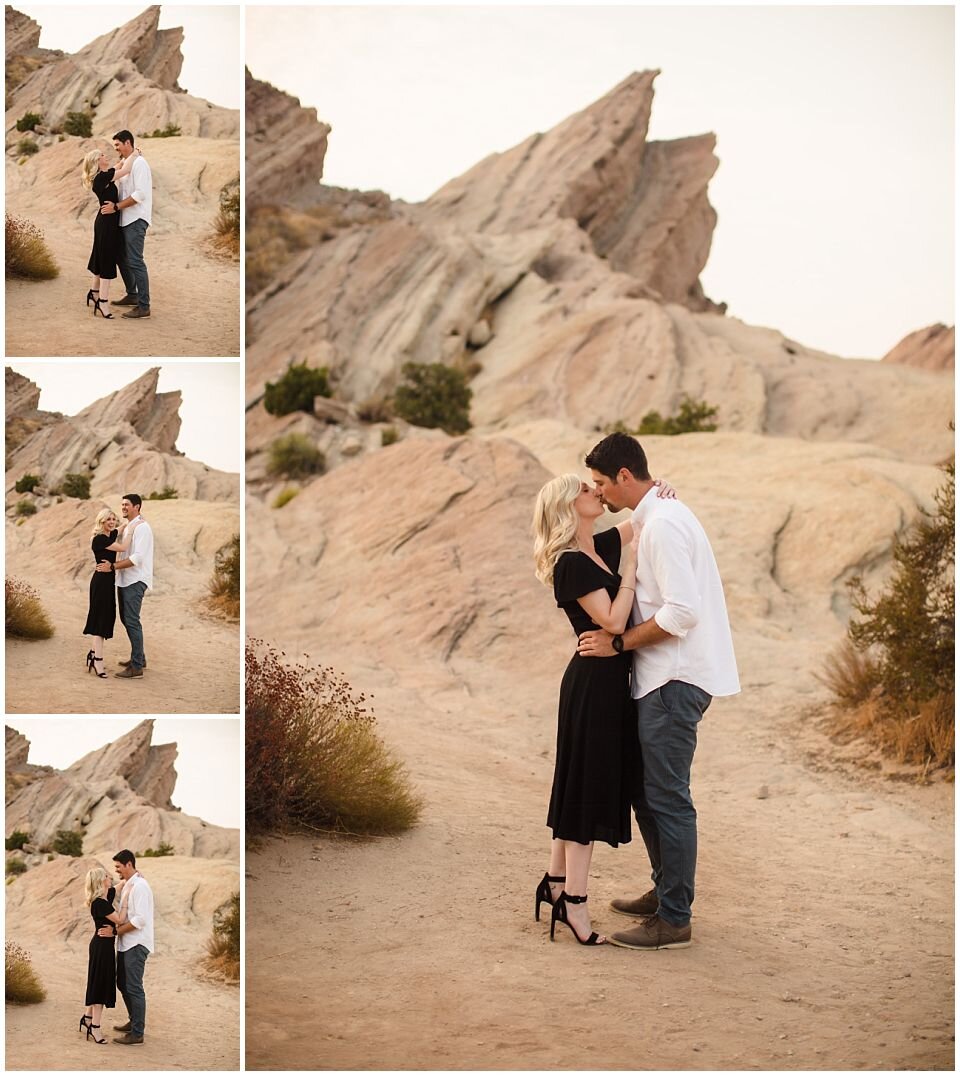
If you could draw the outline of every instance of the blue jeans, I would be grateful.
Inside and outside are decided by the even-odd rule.
[[[141,581],[129,585],[117,587],[118,609],[119,617],[128,635],[131,646],[131,661],[136,668],[146,668],[143,633],[140,618],[142,600],[148,585]]]
[[[117,951],[117,984],[127,1009],[131,1026],[131,1034],[144,1036],[146,1010],[146,1000],[143,985],[143,976],[149,951],[145,946],[139,944],[125,951]]]
[[[713,698],[706,691],[683,681],[673,680],[637,700],[638,727],[643,769],[642,790],[633,803],[634,812],[652,865],[652,877],[659,901],[659,916],[676,927],[689,923],[693,901],[697,850],[696,812],[690,793],[691,768],[697,740],[697,726]]]
[[[128,296],[137,297],[139,307],[144,308],[150,307],[149,282],[147,269],[144,259],[144,245],[146,233],[149,226],[145,220],[139,219],[121,228],[123,239],[122,253],[123,257],[118,266]]]

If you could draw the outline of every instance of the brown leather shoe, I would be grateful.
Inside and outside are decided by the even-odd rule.
[[[143,307],[137,306],[132,309],[124,313],[121,317],[128,319],[149,318],[151,315],[150,307]]]
[[[125,668],[121,671],[114,674],[116,678],[126,678],[143,677],[143,669],[130,665]]]
[[[124,1025],[114,1025],[114,1030],[123,1033],[129,1033],[132,1029],[132,1025],[130,1021],[127,1021]]]
[[[657,914],[659,905],[656,889],[652,889],[641,897],[633,899],[618,898],[610,902],[611,909],[621,914],[638,918],[646,918]]]
[[[690,947],[691,943],[691,927],[689,923],[681,927],[676,927],[655,915],[649,917],[638,926],[627,931],[611,934],[607,939],[612,945],[638,950],[652,950]]]
[[[138,300],[136,295],[132,296],[125,294],[121,299],[113,302],[113,306],[138,306]]]
[[[143,1035],[136,1035],[131,1032],[114,1038],[113,1041],[118,1044],[126,1045],[143,1044],[144,1040]]]

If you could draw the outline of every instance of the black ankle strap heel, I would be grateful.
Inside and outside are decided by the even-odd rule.
[[[598,932],[591,932],[590,936],[586,939],[581,938],[572,924],[568,921],[566,908],[567,904],[581,904],[586,903],[588,899],[586,895],[581,896],[571,895],[563,891],[558,898],[554,906],[551,922],[551,940],[554,940],[554,932],[556,923],[561,922],[568,926],[578,942],[583,945],[595,945],[602,944],[599,940]]]
[[[554,903],[550,883],[562,883],[566,880],[565,876],[550,876],[549,873],[545,873],[544,877],[538,885],[535,896],[535,918],[538,922],[540,918],[540,904],[547,903],[552,907]]]

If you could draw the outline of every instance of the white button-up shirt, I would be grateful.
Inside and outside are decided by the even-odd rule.
[[[130,547],[127,552],[118,554],[119,559],[130,559],[134,566],[116,570],[116,585],[121,588],[140,581],[145,582],[148,588],[153,588],[153,555],[154,545],[152,531],[147,521],[142,521],[134,530]]]
[[[739,693],[740,687],[721,579],[708,537],[692,511],[678,500],[657,497],[653,488],[641,499],[632,516],[635,529],[639,530],[637,580],[632,623],[638,624],[651,618],[674,638],[634,649],[632,697],[641,698],[672,680],[681,680],[701,688],[713,697]]]
[[[132,196],[136,201],[135,205],[122,208],[120,212],[120,226],[124,227],[137,220],[144,219],[148,225],[152,223],[152,173],[147,161],[141,156],[136,156],[130,173],[119,180],[118,191],[121,201]]]
[[[121,900],[125,899],[127,920],[135,929],[119,935],[117,941],[118,951],[123,952],[141,944],[151,952],[154,952],[154,899],[149,884],[141,875],[135,875],[126,883]]]

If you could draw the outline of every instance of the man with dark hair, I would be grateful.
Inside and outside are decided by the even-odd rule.
[[[602,630],[582,633],[577,649],[583,657],[606,657],[629,649],[633,654],[631,694],[636,701],[642,760],[642,784],[633,808],[651,863],[654,888],[639,898],[613,900],[613,910],[643,920],[637,927],[611,935],[608,940],[615,945],[642,950],[689,947],[697,847],[696,811],[690,793],[690,776],[699,722],[714,696],[737,694],[740,688],[721,580],[708,538],[693,512],[678,500],[657,498],[642,447],[629,435],[617,433],[599,442],[585,459],[604,504],[613,511],[633,508],[633,526],[639,536],[632,626],[616,637]]]
[[[125,913],[125,921],[116,926],[117,944],[117,986],[123,998],[129,1017],[127,1024],[114,1026],[121,1034],[112,1041],[124,1045],[143,1044],[146,1014],[146,1000],[143,984],[143,977],[147,958],[154,948],[154,908],[153,895],[149,885],[137,869],[135,856],[129,849],[123,849],[114,856],[113,861],[117,875],[124,883],[119,910]],[[99,936],[111,936],[114,928],[108,926],[98,929]]]
[[[150,168],[142,154],[137,154],[130,173],[119,180],[120,200],[103,204],[100,212],[107,215],[119,212],[122,241],[122,256],[118,264],[127,294],[113,305],[133,308],[123,314],[124,318],[144,318],[150,316],[149,278],[144,257],[144,247],[146,232],[152,221],[152,176]],[[124,128],[113,136],[114,147],[124,160],[134,154],[134,135]]]
[[[143,631],[140,618],[142,602],[147,589],[153,586],[153,535],[149,524],[140,514],[142,499],[137,493],[125,494],[121,502],[121,512],[125,520],[131,521],[139,517],[140,521],[133,533],[131,544],[124,559],[118,559],[113,565],[104,560],[95,571],[115,571],[119,617],[128,635],[131,646],[130,660],[120,662],[123,670],[115,675],[121,678],[142,677],[146,664]]]

